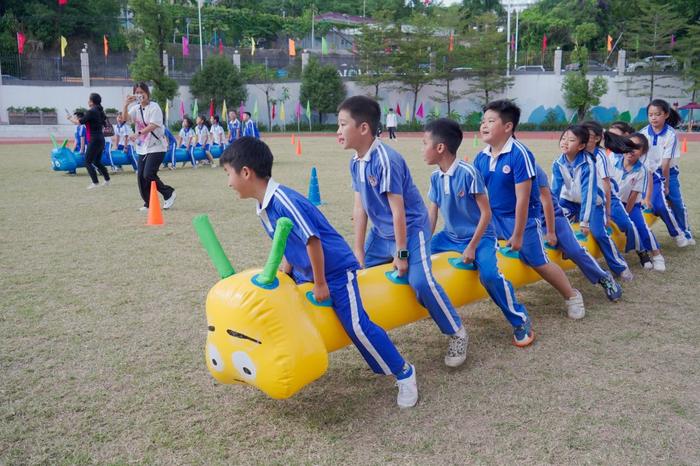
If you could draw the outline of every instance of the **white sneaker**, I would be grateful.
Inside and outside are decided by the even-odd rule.
[[[578,290],[574,290],[576,294],[572,297],[566,300],[567,310],[568,317],[572,319],[577,320],[581,319],[585,317],[585,309],[583,299],[581,294]]]
[[[141,206],[138,210],[141,212],[148,212],[149,208],[145,206]]]
[[[620,275],[621,280],[627,282],[632,281],[634,277],[632,273],[629,268],[627,268],[621,272]]]
[[[175,201],[176,197],[176,193],[174,190],[171,195],[168,199],[164,201],[163,209],[166,210],[170,208],[171,208]]]
[[[110,185],[110,180],[106,180],[100,185],[106,187]]]
[[[686,247],[689,245],[689,241],[684,235],[680,234],[676,237],[676,242],[678,247],[682,247],[680,248]]]
[[[688,245],[691,246],[695,246],[696,244],[696,242],[694,238],[688,238]]]
[[[218,165],[214,162],[213,162],[210,164],[211,168],[216,168],[217,166]]]
[[[99,187],[99,184],[95,183],[92,183],[85,189],[89,190]]]
[[[467,357],[468,335],[466,329],[463,325],[455,334],[449,336],[449,344],[447,353],[444,359],[445,363],[448,367],[457,367],[464,363]]]
[[[395,381],[398,387],[397,404],[400,408],[407,408],[414,407],[418,400],[418,392],[416,378],[416,371],[414,366],[410,365],[412,372],[410,376],[404,379]]]
[[[653,266],[653,270],[663,272],[666,270],[665,261],[664,257],[660,254],[659,255],[653,256],[651,258]]]

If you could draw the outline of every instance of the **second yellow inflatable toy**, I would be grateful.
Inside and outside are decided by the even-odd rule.
[[[310,283],[298,285],[287,275],[277,270],[283,255],[287,237],[292,227],[291,220],[284,218],[278,221],[270,254],[264,270],[256,269],[235,273],[214,233],[207,216],[198,216],[192,222],[222,279],[209,290],[206,302],[208,333],[206,345],[206,364],[214,379],[226,384],[237,383],[256,387],[272,398],[279,399],[287,398],[324,374],[328,365],[328,353],[348,345],[350,341],[329,303],[318,303],[313,297]],[[414,293],[406,281],[397,276],[390,263],[359,271],[358,281],[364,306],[373,321],[387,330],[427,317],[428,313],[418,302]],[[487,296],[473,267],[463,263],[459,254],[450,252],[432,255],[434,274],[456,308]],[[517,253],[505,248],[499,248],[498,263],[503,274],[517,287],[540,280],[540,275],[520,261]],[[547,246],[548,258],[565,269],[574,268],[573,262],[563,259],[558,250]],[[600,257],[600,251],[592,236],[578,235],[579,242],[595,257]],[[611,236],[620,248],[623,244],[623,235],[615,228]]]

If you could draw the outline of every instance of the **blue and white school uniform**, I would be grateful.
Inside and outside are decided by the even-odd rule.
[[[640,132],[646,136],[649,142],[649,150],[645,157],[644,162],[653,174],[653,186],[652,201],[654,213],[664,221],[671,237],[675,237],[683,233],[689,240],[692,236],[688,221],[687,210],[683,200],[680,187],[678,162],[680,158],[680,148],[675,130],[667,124],[659,133],[655,133],[651,125],[647,125]],[[663,159],[670,159],[669,196],[664,197],[663,176],[661,166]]]
[[[181,140],[180,148],[186,148],[191,146],[191,141],[195,134],[194,130],[191,128],[186,128],[182,127],[179,133]]]
[[[230,144],[232,143],[241,136],[241,125],[240,120],[236,119],[228,122],[229,138],[228,143]]]
[[[123,123],[114,125],[114,133],[117,139],[117,150],[127,151],[130,150],[130,146],[128,138],[132,133],[131,126],[125,122]]]
[[[647,251],[659,250],[659,246],[654,234],[645,221],[641,204],[643,193],[647,186],[649,173],[644,164],[639,159],[628,171],[624,166],[624,156],[616,154],[612,166],[611,174],[619,187],[619,196],[622,203],[627,206],[629,198],[632,192],[638,192],[634,207],[629,211],[629,216],[634,223],[639,236],[642,250]]]
[[[595,156],[598,179],[598,187],[604,191],[603,182],[605,178],[609,179],[611,187],[611,207],[610,218],[625,235],[626,239],[625,252],[633,250],[640,250],[640,239],[637,229],[621,202],[618,195],[619,186],[613,178],[611,174],[611,168],[612,162],[601,147],[596,147],[595,152]]]
[[[516,185],[536,178],[535,159],[532,153],[518,140],[511,136],[499,154],[492,154],[490,146],[479,153],[474,160],[474,166],[483,178],[489,194],[489,199],[497,235],[501,239],[509,239],[513,234],[515,225]],[[528,215],[523,235],[523,243],[519,252],[520,258],[524,263],[533,267],[537,267],[547,264],[549,260],[544,249],[544,242],[540,217],[541,205],[539,199],[539,192],[533,183],[528,203]]]
[[[74,152],[84,153],[87,145],[87,133],[85,125],[76,125],[74,135],[75,141]],[[81,141],[82,137],[86,139],[85,146],[81,146]]]
[[[260,138],[259,129],[258,131],[257,124],[251,119],[249,119],[245,122],[242,133],[242,136],[254,137],[258,139]]]
[[[457,158],[446,172],[438,169],[431,174],[429,200],[438,206],[444,220],[444,229],[433,236],[431,243],[431,253],[450,251],[462,253],[471,242],[482,214],[475,198],[479,194],[486,195],[487,191],[481,176],[472,165]],[[530,320],[526,309],[516,298],[512,284],[499,272],[497,261],[497,239],[493,225],[489,224],[476,248],[474,264],[479,272],[479,279],[491,298],[499,307],[506,318],[514,328],[521,326]]]
[[[326,259],[324,268],[333,308],[344,329],[374,372],[381,374],[401,374],[405,365],[404,360],[383,329],[371,321],[363,306],[357,281],[356,272],[360,267],[351,249],[342,237],[330,224],[320,211],[299,193],[270,179],[266,191],[262,204],[257,206],[257,213],[267,234],[272,238],[278,221],[281,217],[288,217],[294,224],[286,243],[284,255],[287,261],[293,268],[292,276],[297,283],[313,282],[313,271],[306,247],[312,236],[319,239]]]
[[[206,125],[202,124],[203,125],[196,125],[194,130],[196,137],[196,147],[200,147],[207,151],[209,150],[209,142],[208,144],[209,136],[209,131]]]
[[[454,335],[462,326],[460,318],[443,289],[433,277],[429,246],[431,231],[427,211],[421,195],[414,183],[405,160],[397,151],[375,139],[367,153],[362,156],[356,154],[350,161],[350,169],[353,190],[360,194],[363,207],[372,224],[365,243],[365,266],[369,267],[394,261],[396,249],[392,212],[389,205],[388,193],[403,195],[406,221],[407,247],[409,253],[407,279],[409,284],[415,292],[419,301],[429,312],[433,319],[444,334]]]
[[[588,226],[591,233],[597,242],[608,265],[615,274],[619,275],[627,268],[627,264],[606,230],[606,216],[603,204],[605,197],[603,190],[598,186],[596,168],[595,163],[589,153],[581,151],[571,163],[564,154],[554,161],[552,168],[552,192],[567,216],[571,221],[580,221],[582,226]]]
[[[547,176],[542,168],[538,164],[537,168],[537,176],[536,180],[538,188],[547,188],[553,206],[555,223],[554,227],[557,240],[557,247],[562,253],[565,258],[574,262],[584,275],[591,283],[596,284],[602,279],[608,276],[607,272],[601,268],[599,264],[590,254],[578,241],[571,225],[560,206],[558,201],[551,192]],[[544,225],[546,221],[543,209],[539,217]]]
[[[217,124],[213,124],[210,130],[212,145],[223,145],[224,141],[224,132],[222,127]]]

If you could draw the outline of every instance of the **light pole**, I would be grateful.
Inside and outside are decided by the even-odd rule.
[[[200,53],[200,71],[203,67],[203,51],[202,30],[201,9],[202,8],[203,0],[198,0],[198,9],[199,31]]]

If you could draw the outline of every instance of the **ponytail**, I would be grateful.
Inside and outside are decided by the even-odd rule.
[[[663,112],[668,114],[668,118],[667,118],[665,123],[674,128],[678,126],[681,121],[680,114],[673,108],[668,104],[668,102],[662,99],[653,99],[647,107],[647,113],[651,106],[657,107],[663,111]]]
[[[97,110],[101,118],[103,127],[107,121],[107,117],[101,104],[102,99],[100,95],[96,93],[92,93],[89,95],[89,99],[93,104]]]
[[[622,154],[628,153],[641,147],[630,140],[628,136],[620,136],[605,130],[603,138],[603,143],[604,147],[610,150],[615,153]]]

